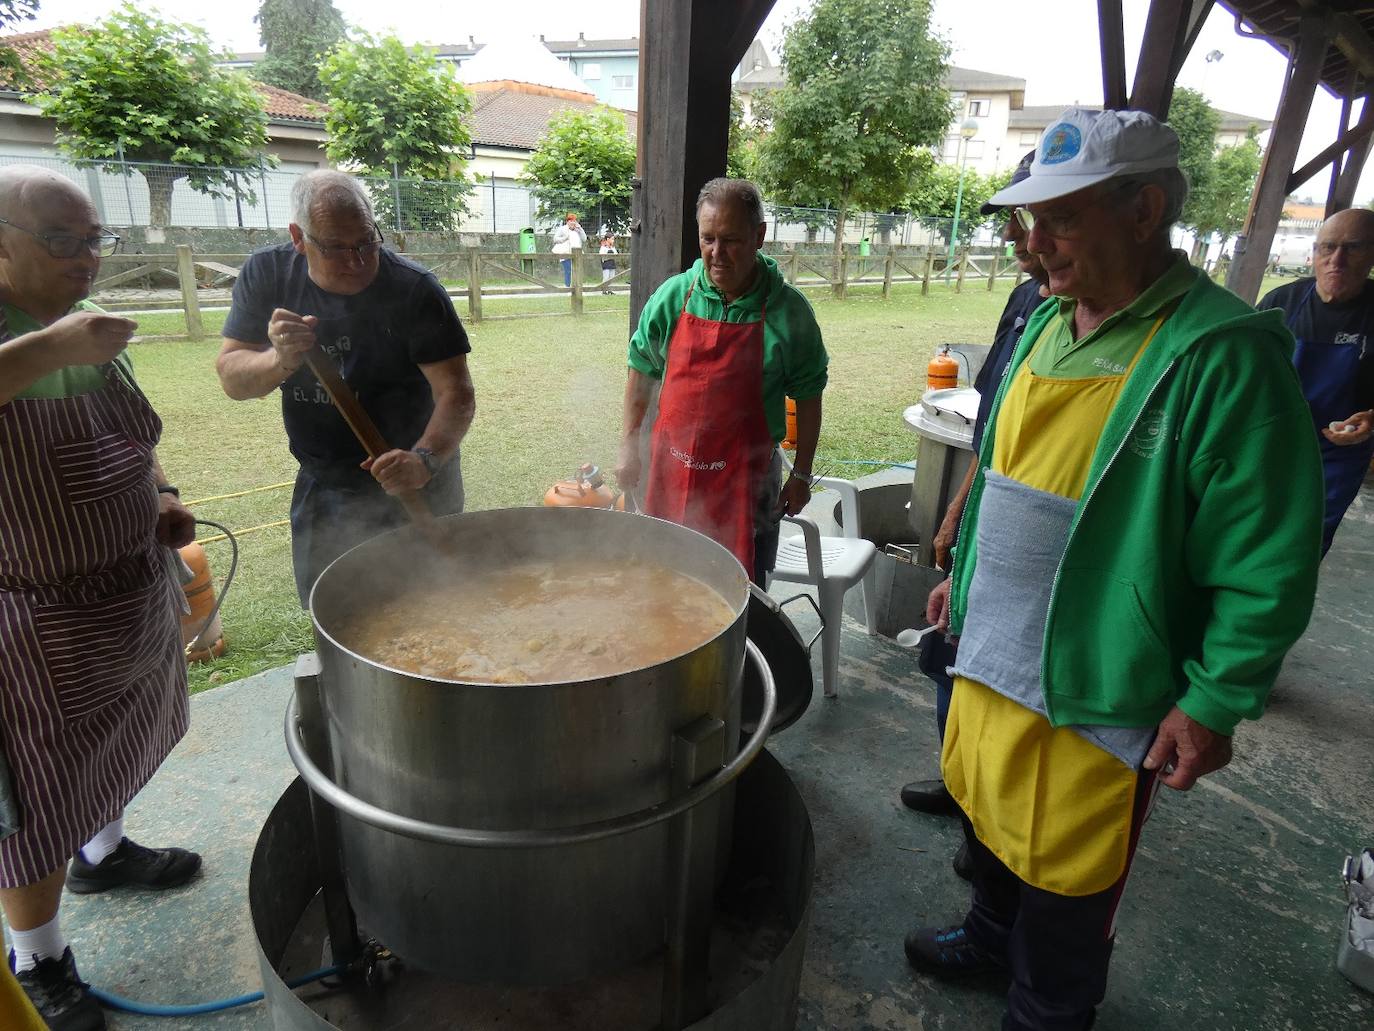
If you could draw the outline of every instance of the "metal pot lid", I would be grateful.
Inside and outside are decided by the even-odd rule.
[[[903,419],[907,426],[919,435],[948,445],[970,449],[974,425],[977,417],[980,395],[976,389],[969,387],[927,390],[920,402],[904,410]]]
[[[777,601],[751,582],[747,614],[747,636],[761,650],[771,669],[777,688],[777,709],[770,733],[776,733],[792,725],[803,715],[810,703],[814,689],[810,655],[802,637],[788,616],[783,613]],[[762,706],[762,685],[752,663],[746,663],[743,682],[741,734],[748,735],[755,731]]]

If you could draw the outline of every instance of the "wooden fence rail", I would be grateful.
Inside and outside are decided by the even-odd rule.
[[[467,248],[458,251],[409,253],[405,255],[451,283],[450,296],[466,296],[468,320],[475,322],[484,320],[483,299],[567,295],[570,314],[581,315],[585,310],[585,294],[589,285],[610,293],[629,285],[633,264],[630,253],[615,254],[616,272],[609,280],[601,281],[601,254],[575,251],[572,285],[563,285],[557,264],[561,256],[544,253],[496,252]],[[964,248],[953,256],[932,249],[899,253],[891,250],[879,255],[842,254],[838,276],[829,253],[793,252],[776,256],[787,282],[803,287],[828,286],[839,297],[851,285],[880,283],[884,299],[890,299],[893,283],[920,283],[923,296],[928,294],[932,280],[952,281],[955,292],[961,292],[967,279],[984,279],[989,291],[998,279],[1014,274],[1018,284],[1023,276],[1014,260],[999,254],[974,254]],[[199,290],[225,286],[235,281],[248,254],[196,253],[183,243],[171,254],[120,254],[102,260],[102,276],[95,282],[93,298],[111,311],[160,306],[176,311],[177,301],[99,297],[101,292],[139,281],[164,282],[168,287],[179,286],[187,336],[195,341],[204,337]]]

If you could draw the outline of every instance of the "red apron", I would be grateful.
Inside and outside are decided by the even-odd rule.
[[[752,577],[754,569],[754,532],[759,493],[766,478],[774,445],[762,404],[765,306],[757,323],[716,322],[687,313],[690,288],[669,344],[656,421],[652,432],[649,476],[644,499],[646,512],[702,532],[731,550]]]
[[[161,421],[131,379],[111,363],[104,389],[70,398],[14,400],[0,407],[0,746],[8,760],[20,829],[0,842],[0,887],[21,886],[51,873],[116,815],[148,780],[188,727],[188,704],[177,605],[180,589],[170,576],[164,552],[154,537],[159,505],[152,470],[153,449],[161,433]],[[0,340],[8,338],[0,311]]]

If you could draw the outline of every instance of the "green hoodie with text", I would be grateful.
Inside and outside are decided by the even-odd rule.
[[[1258,312],[1196,271],[1196,280],[1140,359],[1103,428],[1053,587],[1044,638],[1041,684],[1052,725],[1154,726],[1175,706],[1214,732],[1230,735],[1241,718],[1259,718],[1285,654],[1306,628],[1315,598],[1324,500],[1323,477],[1311,416],[1291,361],[1294,343],[1279,312]],[[961,632],[977,553],[976,536],[984,477],[980,471],[967,500],[952,577],[951,633]],[[1056,309],[1047,302],[1032,316],[996,398],[978,459],[982,470],[991,464],[1003,394]]]

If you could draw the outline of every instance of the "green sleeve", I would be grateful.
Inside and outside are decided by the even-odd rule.
[[[1268,333],[1215,348],[1192,385],[1191,396],[1210,399],[1196,406],[1179,431],[1192,458],[1187,469],[1189,496],[1196,508],[1185,539],[1185,561],[1195,585],[1211,595],[1197,651],[1182,663],[1189,687],[1177,704],[1189,716],[1218,733],[1230,735],[1241,718],[1259,718],[1286,652],[1304,632],[1311,614],[1317,584],[1324,499],[1323,474],[1311,418],[1291,363],[1282,356],[1282,341]]]
[[[685,300],[691,272],[669,278],[651,296],[643,309],[637,326],[630,340],[628,354],[628,367],[654,379],[662,379],[666,365],[668,344]]]
[[[821,395],[828,382],[828,355],[824,346],[821,331],[809,302],[798,291],[787,308],[783,332],[785,343],[783,351],[784,380],[786,395],[797,400],[806,400]]]

